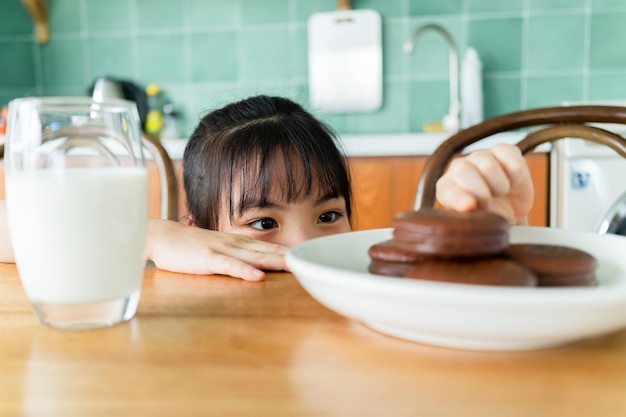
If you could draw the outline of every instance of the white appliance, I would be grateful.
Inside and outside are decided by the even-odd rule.
[[[626,234],[626,222],[622,222],[626,214],[626,159],[607,146],[580,139],[566,138],[554,143],[551,151],[550,178],[550,225],[558,228],[606,233]],[[607,125],[597,125],[626,137],[626,125]]]

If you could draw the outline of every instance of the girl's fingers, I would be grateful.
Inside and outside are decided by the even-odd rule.
[[[438,185],[438,189],[441,193],[442,198],[449,193],[458,198],[464,196],[463,190],[476,198],[480,204],[484,204],[494,197],[508,196],[514,186],[524,179],[527,171],[525,160],[517,147],[508,145],[497,145],[490,150],[476,151],[466,156],[452,161],[448,170],[441,180],[441,185]]]
[[[253,254],[253,251],[235,249],[229,253],[223,253],[207,247],[184,256],[180,253],[172,253],[167,256],[156,256],[153,260],[159,269],[198,275],[211,275],[215,274],[226,275],[251,281],[262,281],[265,277],[263,270],[284,270],[284,257],[280,254]]]
[[[265,277],[265,273],[261,270],[256,268],[250,264],[230,256],[219,254],[214,254],[209,259],[205,259],[206,263],[202,269],[204,274],[217,274],[226,275],[249,281],[262,281]]]
[[[481,177],[483,182],[489,187],[491,196],[503,196],[508,194],[511,188],[511,181],[501,163],[493,153],[488,151],[478,151],[468,156],[467,161],[474,166],[478,173]]]
[[[158,268],[176,272],[205,275],[212,274],[230,275],[239,278],[256,281],[263,279],[265,275],[262,270],[285,270],[284,254],[287,248],[273,244],[254,240],[244,236],[207,230],[183,225],[176,222],[157,219],[151,219],[150,223],[147,250],[147,257],[153,261]]]
[[[444,176],[436,183],[436,191],[437,199],[443,207],[464,212],[474,210],[478,205],[478,201],[475,196],[457,185],[452,178],[448,176]]]
[[[277,271],[286,270],[286,265],[284,259],[284,253],[264,252],[266,251],[243,249],[236,249],[232,250],[224,251],[224,255],[243,261],[259,269]]]
[[[482,151],[476,151],[466,156],[454,160],[447,171],[437,183],[437,199],[444,207],[462,211],[472,210],[477,208],[484,209],[503,215],[512,223],[517,223],[526,217],[532,205],[533,199],[533,189],[529,171],[522,153],[516,146],[508,145],[497,145],[491,149]]]
[[[286,266],[284,260],[284,255],[287,250],[286,247],[253,239],[246,236],[233,234],[229,236],[233,239],[222,247],[221,252],[224,254],[247,262],[255,267],[267,270],[285,270]]]
[[[520,150],[515,146],[496,145],[492,148],[491,152],[497,160],[502,168],[506,173],[506,175],[509,180],[512,187],[514,187],[524,181],[529,172],[525,159]]]
[[[491,198],[493,193],[491,187],[486,181],[484,177],[475,164],[467,158],[453,160],[447,173],[442,178],[442,183],[453,189],[457,187],[462,190],[471,195],[477,200],[479,205],[486,204]]]

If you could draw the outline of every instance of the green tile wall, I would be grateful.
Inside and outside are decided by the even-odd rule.
[[[52,42],[43,46],[33,41],[32,24],[20,0],[1,0],[0,8],[0,106],[15,97],[30,95],[84,95],[96,76],[107,75],[133,80],[143,85],[157,82],[173,101],[181,115],[182,134],[187,135],[204,112],[233,100],[259,93],[286,95],[307,106],[307,19],[314,12],[335,10],[335,0],[52,0],[48,2]],[[319,115],[341,133],[401,133],[421,131],[425,123],[438,120],[446,113],[448,105],[447,48],[442,38],[432,32],[420,37],[413,55],[403,54],[402,43],[418,25],[434,21],[448,29],[462,53],[470,45],[477,49],[484,63],[485,116],[489,117],[516,110],[557,104],[563,101],[626,99],[626,1],[611,0],[351,0],[354,9],[376,9],[383,16],[384,106],[376,113]]]

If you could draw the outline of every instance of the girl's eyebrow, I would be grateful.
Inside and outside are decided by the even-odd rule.
[[[245,201],[241,204],[239,208],[239,212],[242,213],[248,210],[263,208],[282,209],[286,206],[284,204],[266,199],[263,201],[260,199],[256,199],[254,200],[249,200]],[[329,192],[321,197],[314,201],[314,205],[318,206],[330,200],[334,199],[338,199],[341,197],[332,192]]]
[[[339,196],[335,193],[331,192],[329,192],[323,196],[317,200],[316,200],[315,204],[316,206],[324,203],[327,201],[334,199],[340,199],[341,196]]]
[[[266,199],[254,198],[256,199],[247,199],[241,202],[239,208],[239,212],[242,213],[249,210],[264,208],[269,208],[280,209],[284,207],[284,205],[277,202]]]

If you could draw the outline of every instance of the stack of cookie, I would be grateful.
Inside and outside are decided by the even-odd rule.
[[[492,213],[482,212],[463,213],[440,209],[422,209],[418,211],[401,213],[393,219],[393,239],[375,244],[368,251],[371,260],[369,271],[375,274],[437,281],[484,285],[517,286],[588,286],[597,285],[595,274],[597,262],[593,256],[583,251],[566,246],[534,244],[509,244],[509,225],[505,218]]]

